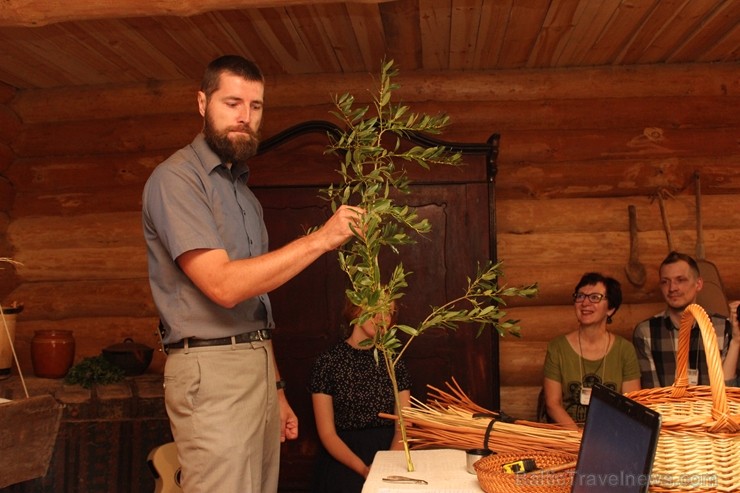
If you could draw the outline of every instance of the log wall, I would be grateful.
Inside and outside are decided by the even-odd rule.
[[[576,325],[569,294],[583,272],[597,270],[621,280],[626,300],[615,319],[614,330],[628,338],[635,324],[661,309],[656,267],[668,250],[654,194],[662,187],[673,193],[667,202],[674,247],[694,254],[696,237],[693,175],[700,172],[706,257],[718,265],[730,298],[740,298],[740,260],[735,247],[740,240],[740,64],[709,64],[480,73],[401,73],[397,97],[418,112],[447,112],[453,121],[443,139],[464,142],[484,141],[493,131],[502,134],[496,190],[498,255],[504,262],[507,284],[540,283],[541,294],[532,301],[511,300],[509,315],[521,320],[523,339],[501,341],[501,401],[506,413],[532,419],[541,377],[546,341]],[[0,87],[0,255],[12,254],[24,266],[0,272],[0,299],[24,301],[26,308],[19,319],[17,344],[23,369],[30,372],[29,343],[34,330],[51,326],[75,330],[78,361],[127,336],[156,347],[156,316],[147,285],[145,252],[140,223],[140,195],[145,180],[159,161],[189,141],[201,127],[195,100],[196,83],[164,82],[145,85],[71,88],[17,92]],[[283,77],[268,79],[264,137],[307,119],[330,119],[331,96],[348,91],[364,102],[375,75],[353,74],[342,77]],[[624,271],[629,255],[628,204],[637,208],[640,258],[649,272],[645,286],[631,286]],[[164,359],[157,353],[151,371],[160,371]]]

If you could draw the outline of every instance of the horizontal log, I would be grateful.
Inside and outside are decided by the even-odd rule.
[[[618,259],[624,259],[625,266],[629,257],[629,233],[606,231],[597,235],[589,233],[549,233],[517,235],[509,234],[501,234],[497,236],[497,245],[500,256],[510,264],[522,264],[533,261],[539,264],[551,263],[556,265],[572,261],[574,254],[591,263],[607,265],[612,264]],[[740,244],[740,229],[704,231],[704,246],[713,261],[720,263],[733,260],[737,255],[736,245]],[[640,257],[644,264],[656,268],[669,251],[664,232],[656,231],[641,232],[639,237]],[[674,230],[672,232],[672,242],[674,249],[692,254],[695,253],[696,231]],[[533,252],[537,253],[533,259]]]
[[[654,196],[659,187],[675,192],[685,192],[693,190],[694,172],[699,171],[702,177],[702,191],[706,194],[739,194],[740,188],[740,153],[734,152],[724,155],[642,157],[638,156],[622,159],[608,159],[593,157],[582,161],[544,162],[540,163],[531,161],[515,162],[501,156],[498,163],[496,195],[501,199],[545,199],[590,197],[601,198],[613,196]]]
[[[577,130],[553,131],[546,130],[512,131],[502,136],[499,163],[576,161],[596,158],[611,160],[642,157],[643,158],[717,156],[740,154],[740,144],[737,139],[738,128],[698,129],[664,129],[651,127],[628,129],[607,129],[594,132]],[[446,136],[451,139],[467,136],[472,139],[486,139],[489,131],[486,122],[479,122],[477,126],[451,126]]]
[[[93,120],[58,123],[25,125],[11,145],[19,158],[28,157],[96,154],[103,155],[114,153],[128,153],[178,148],[188,144],[194,135],[200,131],[202,124],[200,116],[195,112],[191,115],[151,115],[142,120],[138,118],[103,120]]]
[[[39,199],[49,192],[61,194],[103,189],[107,191],[129,185],[138,185],[140,191],[154,168],[177,149],[173,148],[162,152],[152,151],[110,154],[102,157],[98,155],[74,155],[54,157],[45,156],[36,158],[16,159],[6,173],[19,194],[34,192],[39,194]],[[85,176],[86,180],[80,180],[80,176]],[[116,197],[110,197],[113,201]]]
[[[630,128],[586,129],[547,129],[527,130],[511,129],[501,140],[500,162],[546,162],[587,160],[596,157],[600,159],[654,158],[740,155],[740,144],[736,138],[740,130],[737,126],[695,129],[647,127],[639,126]],[[25,125],[11,145],[18,157],[32,157],[83,154],[107,154],[125,152],[157,151],[182,147],[201,129],[200,117],[179,115],[155,115],[141,118],[98,120]],[[451,124],[444,134],[445,140],[468,142],[485,142],[496,130],[486,120],[468,124]],[[275,128],[268,135],[272,135],[283,128]]]
[[[452,128],[474,126],[484,121],[491,131],[503,133],[514,130],[545,129],[605,129],[617,127],[627,128],[631,127],[640,128],[646,124],[645,115],[650,115],[650,126],[661,128],[712,128],[724,126],[738,126],[740,118],[731,108],[740,106],[740,97],[674,97],[577,99],[575,94],[571,99],[524,101],[443,101],[417,102],[410,106],[412,111],[425,114],[449,114]]]
[[[10,298],[24,303],[25,309],[18,319],[22,321],[43,320],[60,320],[73,318],[118,317],[155,317],[157,313],[153,303],[147,277],[136,279],[120,279],[42,282],[25,282],[11,293]]]
[[[740,92],[736,63],[720,64],[691,64],[649,65],[626,67],[595,67],[572,69],[526,70],[500,70],[484,72],[454,71],[437,72],[431,71],[402,72],[396,80],[401,86],[394,94],[407,104],[438,101],[448,110],[458,101],[482,102],[491,101],[549,101],[603,99],[606,93],[610,99],[675,97],[690,100],[694,97],[738,97]],[[18,93],[10,105],[25,122],[32,123],[127,117],[150,114],[173,113],[194,114],[194,97],[199,81],[164,82],[88,87],[27,90]],[[267,78],[268,114],[277,108],[300,108],[330,102],[333,95],[347,93],[354,95],[358,103],[367,103],[377,82],[367,73],[334,74],[275,75]],[[660,84],[646,83],[660,79]],[[143,104],[130,104],[131,100]]]
[[[522,385],[507,385],[500,388],[500,409],[508,415],[518,419],[532,421],[536,421],[537,402],[538,396],[542,385],[534,385],[530,386]]]
[[[654,196],[629,196],[623,197],[563,198],[543,200],[510,200],[498,199],[496,205],[498,234],[525,235],[555,233],[582,233],[625,232],[629,230],[628,206],[632,205],[636,208],[638,234],[658,231],[664,235],[664,228],[658,201]],[[708,195],[701,193],[701,215],[703,230],[731,230],[740,224],[740,196],[735,194]],[[686,236],[696,229],[696,196],[691,188],[664,200],[666,214],[671,230]]]
[[[452,127],[477,125],[485,121],[489,131],[502,133],[512,130],[543,129],[593,129],[621,127],[642,127],[645,123],[645,114],[651,115],[650,123],[652,127],[675,128],[699,128],[740,125],[740,116],[729,109],[740,105],[740,97],[698,97],[682,96],[674,97],[577,99],[522,101],[447,101],[441,100],[406,102],[414,113],[434,115],[442,113],[449,115]],[[186,95],[177,94],[189,105],[180,112],[173,112],[173,95],[169,94],[164,98],[159,90],[144,94],[137,100],[124,89],[122,94],[116,95],[115,101],[124,106],[119,110],[123,115],[113,119],[110,112],[105,115],[109,121],[166,115],[173,119],[195,118],[194,89]],[[268,106],[266,111],[267,118],[263,132],[267,137],[280,130],[304,121],[318,119],[337,121],[331,113],[335,108],[328,93],[326,99],[309,105],[287,108]],[[47,112],[24,120],[26,124],[43,124],[56,123],[36,118],[48,118]],[[98,111],[75,121],[102,120]],[[132,107],[142,108],[136,115],[129,114]],[[17,133],[18,121],[14,132],[7,131],[8,137]],[[357,106],[369,104],[358,101]],[[70,104],[67,100],[58,104]],[[62,122],[73,123],[70,119]],[[0,135],[3,126],[0,122]]]
[[[55,192],[33,192],[21,193],[16,196],[13,206],[13,215],[18,218],[30,216],[58,216],[68,217],[80,214],[140,212],[143,188],[143,184],[117,186],[116,189],[87,187],[79,190],[70,190]]]
[[[145,249],[145,245],[142,232],[141,213],[127,212],[123,213],[93,214],[78,215],[65,218],[42,216],[20,218],[12,222],[8,230],[9,238],[21,254],[26,250],[44,249],[58,249],[62,250],[75,248],[104,249],[124,247],[133,247]]]
[[[544,360],[546,352],[547,342],[516,340],[518,339],[501,339],[499,346],[499,360],[500,382],[501,386],[510,385],[541,385]]]
[[[19,268],[19,276],[23,282],[122,279],[140,278],[146,276],[147,270],[146,249],[142,247],[81,248],[21,250],[16,251],[15,258],[24,265]]]

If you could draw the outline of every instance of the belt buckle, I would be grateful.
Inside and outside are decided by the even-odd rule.
[[[261,329],[256,331],[257,336],[257,340],[260,341],[264,341],[263,332]]]

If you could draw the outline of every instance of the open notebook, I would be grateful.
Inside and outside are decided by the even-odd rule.
[[[592,390],[590,403],[580,446],[576,470],[573,480],[572,493],[619,492],[631,493],[647,492],[661,424],[660,414],[600,384],[595,384]]]

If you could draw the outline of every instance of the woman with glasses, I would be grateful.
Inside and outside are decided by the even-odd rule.
[[[585,422],[592,385],[598,382],[618,392],[625,393],[640,389],[640,370],[634,346],[624,338],[610,332],[607,328],[622,302],[621,286],[617,280],[598,273],[585,273],[576,286],[573,295],[574,310],[578,325],[577,329],[555,338],[548,345],[544,368],[544,402],[549,420],[557,423],[574,426]]]

